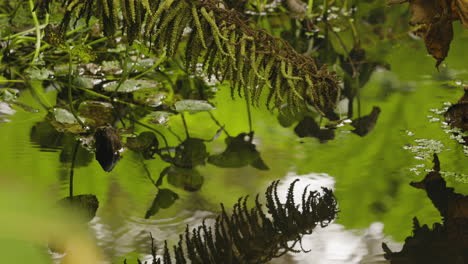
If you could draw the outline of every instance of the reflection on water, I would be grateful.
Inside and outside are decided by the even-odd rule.
[[[301,252],[283,257],[273,261],[274,264],[292,263],[301,264],[315,263],[320,264],[356,264],[387,263],[384,257],[384,252],[381,246],[382,242],[386,242],[394,248],[401,248],[401,243],[392,242],[391,238],[385,235],[383,223],[377,222],[373,222],[368,228],[357,230],[348,230],[342,225],[335,223],[331,224],[325,228],[317,228],[313,234],[304,236],[302,240],[302,246],[298,245],[294,248],[301,251],[301,247],[311,251],[306,253]],[[319,190],[323,187],[334,189],[336,181],[333,177],[323,173],[312,173],[304,175],[298,175],[289,172],[282,182],[278,189],[281,197],[286,195],[288,184],[296,179],[301,179],[297,185],[295,196],[296,200],[300,202],[300,195],[299,191],[307,186],[312,190]],[[340,203],[338,200],[338,209]]]

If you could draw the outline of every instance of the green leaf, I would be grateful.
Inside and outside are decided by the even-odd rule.
[[[148,115],[149,119],[149,122],[154,124],[158,124],[162,125],[168,122],[171,116],[175,114],[169,112],[163,111],[155,111],[157,112],[152,112]]]
[[[63,124],[77,124],[78,122],[76,118],[74,117],[72,113],[65,109],[61,108],[54,108],[53,113],[54,116],[56,121]],[[83,118],[79,118],[83,121],[85,120]]]
[[[108,92],[115,92],[128,93],[136,91],[142,89],[148,89],[153,88],[153,89],[158,87],[158,83],[154,81],[144,80],[125,80],[119,87],[119,82],[112,82],[105,85],[104,86],[104,90]]]
[[[216,108],[206,101],[202,100],[194,100],[188,99],[190,100],[183,100],[179,101],[174,104],[176,111],[182,112],[186,111],[194,113],[194,112],[198,112],[214,110]]]
[[[49,76],[53,75],[53,72],[49,70],[46,68],[36,69],[30,68],[25,71],[25,72],[31,80],[45,80],[49,78]]]
[[[165,93],[161,93],[159,89],[151,88],[145,88],[135,91],[133,94],[133,100],[137,103],[138,103],[152,107],[157,107],[161,105],[166,98],[167,97]]]

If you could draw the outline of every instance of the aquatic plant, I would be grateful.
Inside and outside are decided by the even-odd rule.
[[[330,189],[322,188],[323,194],[316,191],[311,191],[305,188],[302,195],[302,202],[299,206],[294,201],[293,191],[298,179],[290,183],[285,204],[280,202],[277,191],[279,181],[272,182],[265,193],[267,213],[265,213],[257,195],[255,199],[255,207],[248,209],[248,196],[239,199],[233,207],[232,213],[229,217],[223,204],[221,204],[222,211],[221,215],[217,217],[213,226],[208,226],[205,221],[198,227],[191,229],[187,226],[185,233],[179,236],[179,242],[170,250],[166,240],[162,257],[156,257],[156,250],[153,240],[152,247],[153,264],[188,263],[201,263],[205,264],[214,263],[265,263],[288,252],[300,252],[293,248],[297,243],[301,243],[302,235],[311,234],[317,226],[326,227],[337,215],[336,199]]]
[[[204,71],[209,78],[216,77],[218,81],[230,80],[232,93],[236,91],[252,103],[258,105],[265,86],[269,89],[267,101],[267,107],[273,102],[274,106],[289,111],[295,112],[305,108],[309,105],[313,106],[320,114],[329,118],[336,119],[333,110],[340,94],[336,75],[311,57],[299,54],[285,40],[274,37],[265,31],[257,28],[250,21],[245,21],[239,12],[223,8],[221,2],[216,0],[193,1],[181,0],[152,1],[142,0],[124,0],[76,1],[66,0],[62,2],[66,10],[60,26],[46,34],[46,39],[56,39],[64,35],[74,15],[78,18],[85,18],[88,22],[92,15],[99,17],[105,34],[109,37],[114,36],[118,28],[122,27],[127,43],[131,44],[136,38],[144,41],[147,45],[160,51],[165,51],[168,56],[175,55],[183,38],[187,35],[187,42],[184,47],[186,69],[192,73],[197,73],[200,60]],[[46,13],[51,0],[44,0],[37,3],[37,7]],[[118,19],[121,13],[124,20]],[[286,103],[288,107],[281,107]]]

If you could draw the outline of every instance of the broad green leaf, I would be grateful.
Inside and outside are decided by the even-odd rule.
[[[144,80],[127,80],[122,83],[121,83],[119,87],[119,82],[112,82],[105,85],[104,86],[104,90],[108,92],[113,92],[128,93],[136,91],[142,89],[156,88],[158,87],[158,83],[154,81]]]
[[[198,112],[214,110],[216,108],[206,101],[202,100],[192,100],[188,99],[190,100],[185,100],[179,101],[174,104],[176,111],[183,112],[187,111],[190,112]]]

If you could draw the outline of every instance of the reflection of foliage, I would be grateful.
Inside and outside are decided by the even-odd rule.
[[[95,217],[97,210],[99,206],[99,203],[95,195],[87,194],[78,195],[66,197],[59,201],[59,205],[69,209],[73,212],[78,216],[83,219],[84,222],[88,222]]]
[[[248,197],[242,198],[235,204],[232,215],[228,216],[223,206],[222,213],[216,220],[214,227],[208,227],[205,223],[191,231],[187,228],[185,235],[180,235],[180,241],[174,248],[175,263],[216,263],[265,263],[287,252],[296,252],[293,248],[301,239],[304,234],[310,234],[317,225],[326,226],[335,218],[337,211],[335,198],[331,190],[323,188],[323,194],[305,189],[302,196],[302,204],[298,205],[294,203],[293,191],[296,180],[290,185],[285,203],[280,202],[277,191],[278,181],[273,182],[266,191],[266,206],[269,213],[269,217],[263,212],[258,195],[255,201],[255,208],[248,209]],[[153,249],[153,263],[171,263],[171,255],[166,242],[163,258],[156,258],[156,253]]]
[[[468,145],[468,86],[463,87],[465,90],[464,95],[459,99],[457,103],[452,105],[445,113],[445,117],[448,123],[452,128],[458,129],[461,131],[455,133],[456,135],[461,137],[467,147]]]
[[[154,215],[161,209],[166,209],[173,205],[176,200],[180,197],[174,192],[168,189],[166,189],[160,188],[162,189],[158,189],[158,192],[155,197],[150,207],[147,211],[145,215],[146,220],[147,219]]]
[[[199,57],[204,57],[203,66],[208,76],[215,75],[219,81],[230,80],[234,91],[235,87],[253,102],[258,104],[260,96],[264,87],[269,88],[268,105],[271,100],[277,107],[287,103],[290,111],[298,110],[308,103],[323,115],[328,116],[332,113],[338,96],[337,80],[334,74],[322,67],[312,58],[297,53],[286,41],[274,37],[262,30],[255,29],[241,18],[241,14],[233,10],[227,10],[218,7],[219,2],[215,0],[190,2],[184,0],[150,1],[137,0],[133,1],[106,0],[94,1],[88,0],[78,6],[72,1],[63,1],[67,8],[61,25],[62,35],[71,20],[72,14],[89,19],[92,14],[100,18],[106,35],[113,36],[120,23],[118,16],[120,7],[123,15],[123,29],[127,36],[127,42],[131,44],[136,39],[141,37],[153,43],[161,50],[165,49],[169,57],[177,51],[185,28],[189,26],[193,29],[188,38],[188,42],[185,47],[186,61],[186,68],[195,73]],[[46,3],[38,7],[47,7]],[[208,49],[204,55],[202,49]],[[143,30],[143,36],[138,35]]]
[[[432,171],[428,173],[422,181],[418,182],[412,182],[410,185],[416,188],[425,190],[428,196],[443,218],[443,224],[437,223],[433,225],[433,229],[429,229],[427,225],[420,226],[419,221],[414,217],[413,236],[406,239],[403,249],[399,252],[392,252],[384,242],[383,247],[386,259],[390,259],[392,263],[468,263],[468,197],[454,192],[454,188],[447,188],[445,180],[441,177],[440,170],[440,163],[437,155],[434,153],[434,166]]]
[[[226,150],[219,154],[213,155],[208,158],[208,162],[216,166],[224,168],[238,168],[250,165],[258,169],[263,170],[268,170],[268,166],[264,162],[260,156],[260,153],[256,150],[256,146],[253,143],[253,132],[249,133],[242,133],[235,137],[227,137],[225,141],[227,146]]]
[[[175,153],[174,157],[164,154],[160,156],[166,161],[173,164],[178,167],[182,168],[186,168],[190,169],[199,165],[205,164],[205,161],[209,154],[206,149],[205,143],[203,139],[193,138],[188,138],[177,147],[176,146]]]
[[[198,191],[202,186],[204,181],[204,177],[195,168],[189,169],[185,168],[181,168],[174,166],[170,166],[164,170],[161,174],[160,179],[167,175],[167,179],[170,184],[176,187],[178,187],[191,192]]]
[[[379,107],[374,106],[370,114],[365,116],[360,117],[353,120],[351,124],[355,129],[352,132],[362,137],[363,137],[373,130],[376,124],[378,118],[381,111]]]
[[[120,153],[122,146],[120,137],[117,133],[114,128],[109,126],[105,126],[97,129],[94,136],[95,140],[96,154],[96,159],[100,164],[103,169],[107,172],[110,172],[121,158]]]
[[[390,0],[388,4],[398,4],[400,3],[409,2],[412,13],[410,24],[419,26],[415,29],[414,33],[424,39],[428,52],[437,60],[436,67],[447,57],[450,44],[453,38],[453,32],[452,21],[461,20],[462,24],[468,29],[468,5],[466,1],[458,0],[432,0],[428,1],[424,0],[415,0],[411,1],[405,0]]]
[[[137,152],[142,153],[144,159],[152,159],[154,155],[158,152],[158,149],[159,143],[156,136],[153,132],[147,131],[145,131],[141,133],[136,137],[130,138],[127,139],[126,146],[130,149]]]
[[[311,137],[319,139],[320,143],[324,143],[330,140],[334,139],[335,135],[334,128],[329,128],[321,129],[320,127],[314,119],[315,118],[309,117],[311,116],[307,116],[302,119],[294,129],[295,134],[301,138],[306,137]]]

